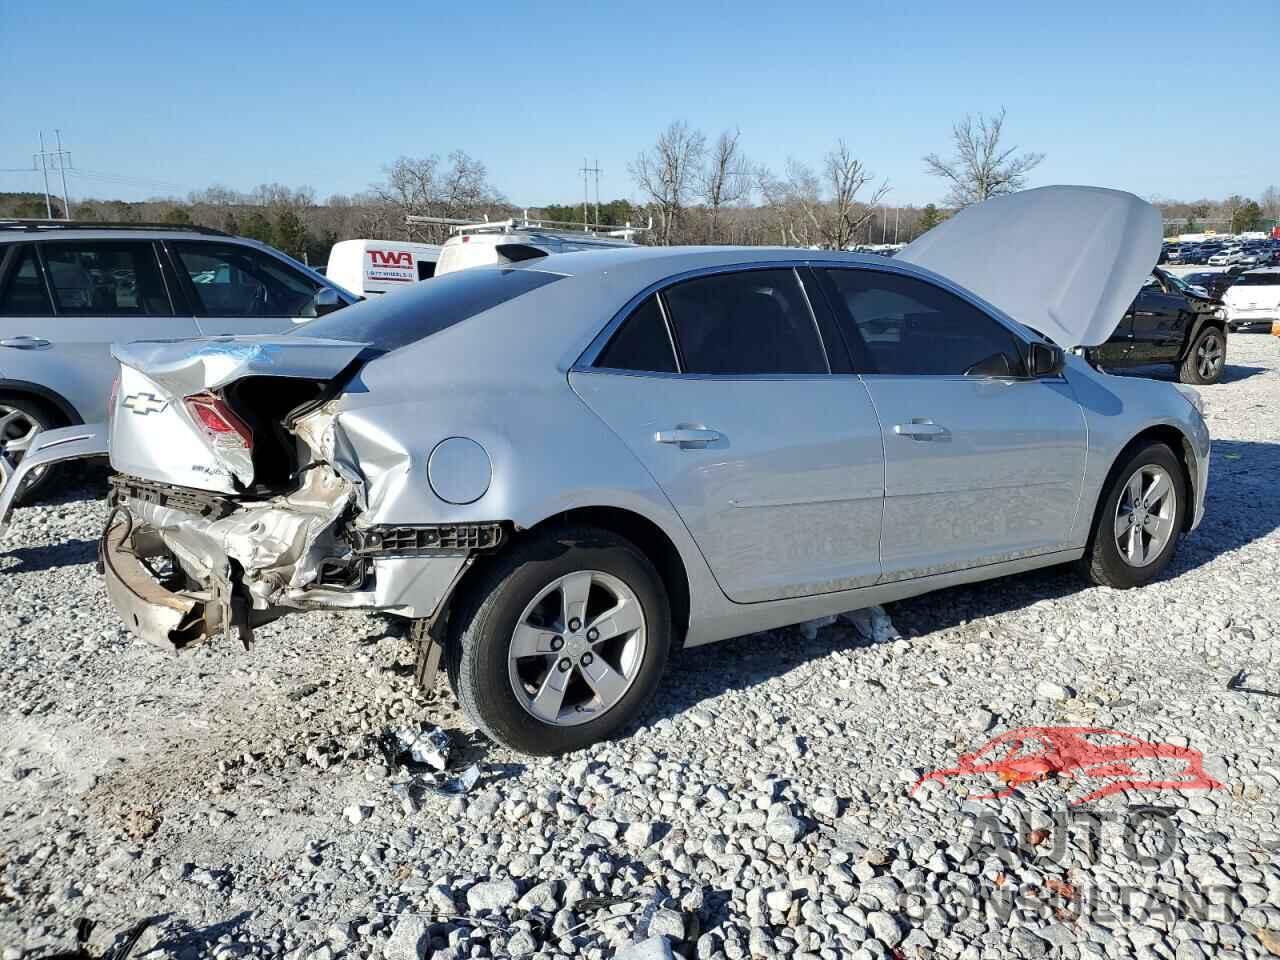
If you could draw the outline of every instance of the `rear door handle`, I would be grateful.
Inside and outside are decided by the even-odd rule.
[[[893,429],[895,434],[919,441],[946,440],[950,439],[950,431],[943,426],[934,423],[926,418],[913,418],[910,424],[896,424]]]
[[[721,434],[713,430],[701,428],[681,428],[654,432],[654,442],[666,444],[676,444],[683,448],[699,448],[722,439]]]
[[[38,349],[50,346],[49,339],[27,336],[20,336],[0,339],[0,346],[19,349]]]

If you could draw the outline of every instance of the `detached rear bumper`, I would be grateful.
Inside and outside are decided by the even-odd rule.
[[[28,479],[38,468],[69,460],[108,456],[107,429],[106,424],[91,424],[43,431],[37,435],[31,447],[17,464],[0,455],[0,481],[4,482],[0,494],[0,538],[7,530],[10,514]]]

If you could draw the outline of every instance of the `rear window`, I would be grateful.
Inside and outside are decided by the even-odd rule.
[[[560,275],[531,270],[471,269],[447,274],[379,299],[356,304],[300,325],[292,331],[300,335],[369,343],[381,351],[391,351],[415,342],[562,278]]]
[[[1247,273],[1241,275],[1235,282],[1234,286],[1280,286],[1280,273]]]

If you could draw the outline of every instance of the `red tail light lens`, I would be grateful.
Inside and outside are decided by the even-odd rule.
[[[211,394],[199,394],[185,398],[184,403],[193,419],[215,446],[236,448],[248,450],[252,448],[252,431],[222,400]]]

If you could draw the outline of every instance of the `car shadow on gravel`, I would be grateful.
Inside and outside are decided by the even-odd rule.
[[[98,540],[75,539],[38,547],[17,548],[0,555],[0,573],[30,573],[95,562]]]
[[[788,672],[793,667],[836,651],[873,645],[850,627],[825,628],[817,638],[809,641],[796,626],[682,651],[675,655],[660,698],[640,720],[645,724],[672,717],[728,691],[758,686]],[[1280,475],[1280,444],[1254,441],[1214,440],[1205,517],[1197,531],[1185,537],[1162,580],[1182,576],[1229,552],[1238,550],[1280,528],[1280,501],[1274,497],[1274,478]],[[949,587],[885,606],[895,626],[903,635],[922,635],[1023,608],[1042,600],[1056,600],[1091,587],[1069,564],[972,584]]]
[[[1112,375],[1143,378],[1171,382],[1178,382],[1176,371],[1169,363],[1122,369],[1108,369],[1108,373]],[[1266,367],[1227,364],[1219,380],[1213,385],[1222,385],[1245,380],[1256,375],[1268,372]]]

